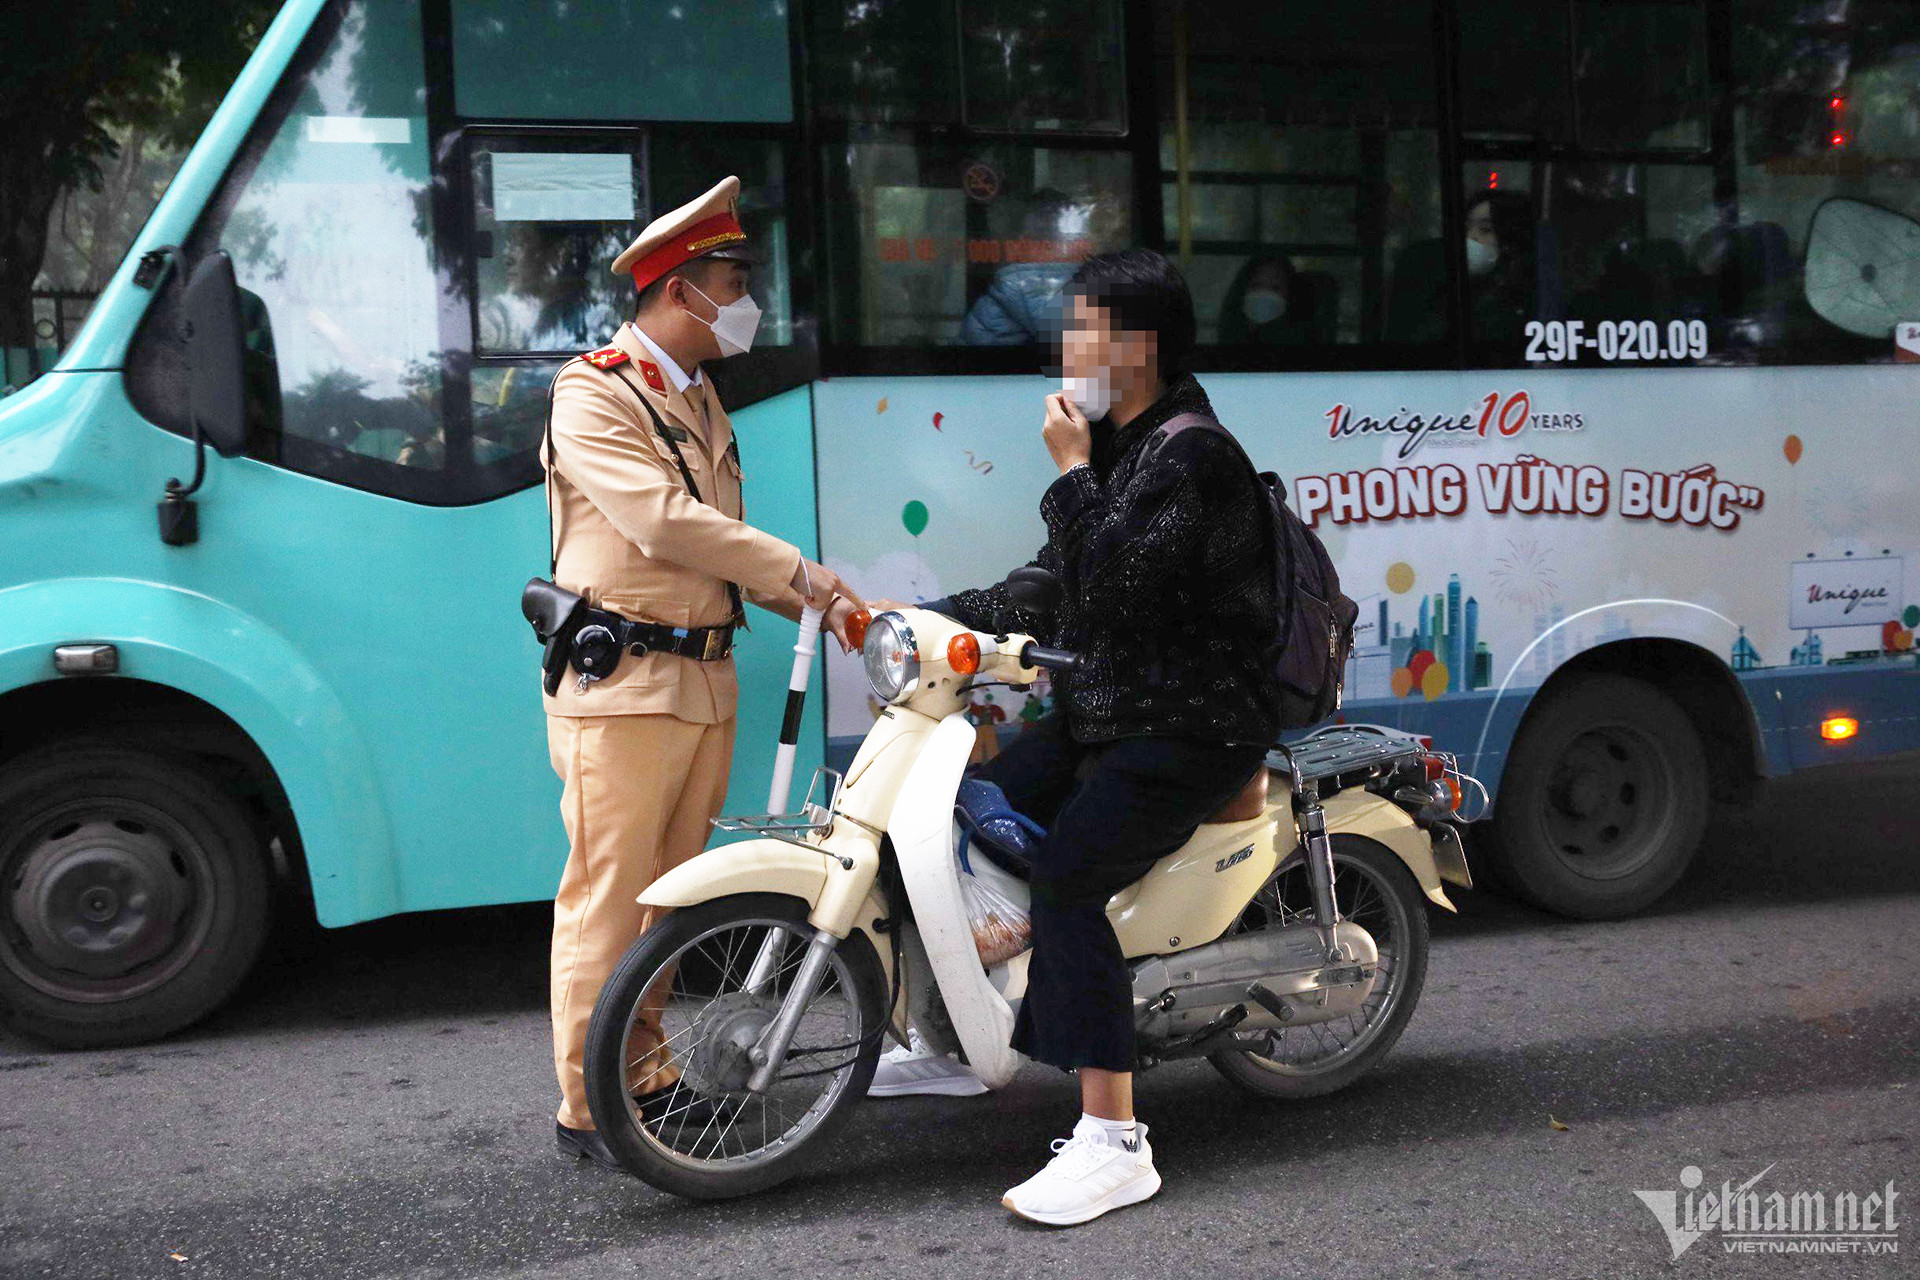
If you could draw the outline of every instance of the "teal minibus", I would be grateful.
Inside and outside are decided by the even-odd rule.
[[[1180,262],[1199,307],[1195,368],[1219,413],[1327,542],[1362,613],[1341,715],[1432,734],[1495,793],[1481,855],[1534,903],[1590,919],[1642,909],[1683,873],[1712,811],[1774,773],[1920,747],[1920,581],[1904,572],[1920,555],[1920,7],[1905,0],[1384,1],[1356,14],[1326,5],[1217,6],[1178,0],[615,0],[592,6],[476,0],[291,0],[278,15],[57,365],[0,405],[0,1004],[17,1029],[57,1045],[128,1044],[186,1026],[229,996],[288,911],[333,927],[405,912],[548,898],[566,853],[519,586],[545,568],[547,523],[535,450],[553,370],[606,340],[632,307],[608,261],[650,217],[738,173],[765,318],[754,350],[713,370],[742,442],[749,520],[821,557],[866,595],[924,599],[996,579],[1039,546],[1045,346],[1063,280],[1088,251],[1152,244]],[[738,650],[743,689],[731,809],[763,808],[793,637],[786,622],[762,613]],[[854,661],[833,656],[802,728],[802,767],[844,760],[875,713]],[[982,753],[1051,705],[1041,687],[978,691]]]

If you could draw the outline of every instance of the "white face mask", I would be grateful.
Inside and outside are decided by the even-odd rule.
[[[693,316],[712,330],[723,354],[729,356],[744,353],[750,349],[761,317],[761,310],[751,297],[746,295],[724,306],[716,303],[689,281],[685,281],[688,288],[716,307],[717,315],[712,321]]]
[[[1093,377],[1068,377],[1063,380],[1062,391],[1079,409],[1090,422],[1104,417],[1112,406],[1115,398],[1110,372],[1104,371]]]
[[[1249,322],[1257,325],[1269,323],[1278,319],[1285,313],[1286,301],[1278,291],[1270,289],[1249,289],[1243,297],[1242,306],[1243,315]]]
[[[1470,237],[1465,241],[1467,267],[1471,275],[1481,275],[1492,269],[1500,257],[1497,245],[1489,245],[1480,240]]]

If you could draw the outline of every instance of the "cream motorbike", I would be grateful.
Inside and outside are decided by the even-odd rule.
[[[1007,944],[1007,921],[970,914],[954,801],[977,733],[962,713],[969,690],[983,683],[1032,684],[1043,669],[1072,670],[1077,656],[1039,646],[1030,636],[979,634],[936,612],[907,608],[865,620],[862,661],[882,710],[844,775],[820,769],[799,813],[781,813],[818,616],[804,618],[769,815],[719,820],[719,827],[759,837],[715,847],[659,878],[640,900],[672,911],[635,943],[605,986],[591,1024],[585,1064],[592,1115],[624,1168],[665,1192],[708,1200],[748,1194],[793,1177],[842,1127],[867,1089],[887,1032],[904,1041],[909,1023],[935,1048],[959,1053],[989,1087],[1004,1087],[1026,1061],[1008,1045],[1031,951]],[[1229,1079],[1261,1096],[1298,1099],[1345,1087],[1377,1064],[1405,1028],[1421,992],[1429,944],[1424,902],[1453,909],[1442,884],[1471,885],[1454,825],[1469,778],[1423,740],[1388,729],[1341,725],[1277,748],[1241,795],[1107,907],[1132,969],[1139,1066],[1204,1055]],[[1043,570],[1021,569],[1008,580],[1019,604],[1044,615],[1059,589]],[[656,1092],[676,1070],[679,1086],[662,1102]]]

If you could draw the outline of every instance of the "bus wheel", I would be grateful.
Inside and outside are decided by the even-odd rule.
[[[1615,675],[1592,675],[1549,692],[1532,709],[1513,746],[1494,809],[1493,834],[1499,876],[1525,899],[1549,911],[1584,919],[1618,918],[1641,910],[1663,895],[1684,873],[1702,841],[1709,810],[1707,764],[1699,736],[1691,721],[1670,698],[1643,682]]]
[[[38,749],[10,760],[0,771],[0,1012],[15,1030],[51,1045],[74,1048],[128,1045],[166,1035],[206,1015],[232,993],[258,956],[267,930],[271,898],[263,835],[241,804],[200,773],[159,753],[88,741]]]

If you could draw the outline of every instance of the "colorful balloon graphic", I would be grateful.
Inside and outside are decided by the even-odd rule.
[[[918,537],[927,526],[929,519],[929,511],[925,504],[918,500],[911,500],[904,506],[901,518],[903,524],[912,536]]]
[[[1914,641],[1914,633],[1897,619],[1891,619],[1883,624],[1882,645],[1884,651],[1890,653],[1903,653],[1912,649]]]
[[[1413,652],[1406,665],[1415,686],[1421,686],[1426,672],[1437,662],[1435,654],[1429,650],[1423,649]]]
[[[1409,670],[1403,667],[1394,670],[1390,676],[1391,691],[1395,697],[1405,697],[1411,692],[1414,683],[1413,678]]]
[[[1902,620],[1904,625],[1911,629],[1920,629],[1920,605],[1910,605],[1903,611]]]
[[[1449,680],[1449,671],[1445,663],[1436,660],[1426,668],[1420,680],[1420,688],[1425,698],[1429,701],[1436,700],[1447,691]]]
[[[1415,573],[1411,566],[1403,562],[1396,562],[1386,570],[1386,584],[1389,590],[1396,594],[1403,594],[1412,589],[1415,581]]]
[[[1784,454],[1790,465],[1796,465],[1803,453],[1803,443],[1797,435],[1789,434],[1785,440],[1783,450]]]

